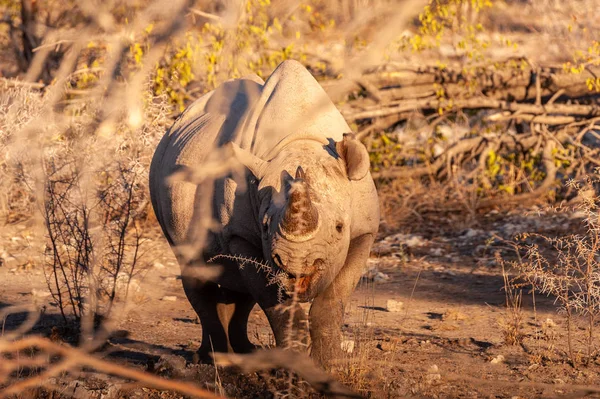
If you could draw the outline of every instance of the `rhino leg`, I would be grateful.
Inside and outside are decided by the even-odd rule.
[[[247,289],[266,315],[274,335],[277,347],[287,347],[306,346],[308,340],[307,323],[307,317],[300,305],[280,291],[278,285],[271,281],[273,276],[251,264],[247,264],[239,270],[245,282]],[[245,240],[236,237],[230,241],[230,251],[235,254],[241,254],[245,257],[259,260],[263,259],[262,251]],[[284,299],[280,304],[279,299]]]
[[[321,294],[315,298],[309,311],[311,343],[311,357],[318,363],[327,368],[331,366],[334,360],[341,357],[341,343],[342,335],[341,330],[346,302],[355,288],[363,272],[374,238],[373,234],[366,234],[356,238],[351,241],[345,264],[330,286]]]
[[[192,277],[183,277],[183,284],[184,290],[192,306],[198,315],[202,326],[202,340],[200,348],[194,357],[194,362],[212,363],[211,352],[228,352],[247,353],[254,349],[247,336],[247,325],[248,317],[255,303],[250,295],[228,290],[212,282],[202,282]]]
[[[286,348],[302,351],[308,346],[308,321],[305,313],[298,303],[294,303],[293,299],[288,299],[281,304],[274,306],[266,307],[262,307],[268,319],[274,335],[277,347]]]
[[[228,291],[227,296],[233,303],[235,307],[228,326],[228,336],[231,349],[236,353],[249,353],[256,349],[256,346],[249,341],[247,332],[248,318],[256,302],[250,294],[241,293],[233,291]]]

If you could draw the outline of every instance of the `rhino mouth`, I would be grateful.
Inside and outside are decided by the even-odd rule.
[[[282,277],[281,282],[284,289],[289,296],[294,296],[301,302],[306,302],[312,300],[318,293],[318,288],[321,278],[323,270],[320,266],[319,268],[312,268],[309,273],[294,274],[287,271],[283,268],[280,268]]]

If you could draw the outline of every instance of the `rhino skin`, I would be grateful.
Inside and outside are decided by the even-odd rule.
[[[183,287],[187,297],[200,318],[203,334],[196,360],[211,362],[211,351],[245,353],[254,349],[247,335],[248,317],[256,302],[266,314],[278,346],[289,346],[289,339],[299,339],[308,318],[298,303],[312,301],[308,317],[312,359],[326,367],[341,351],[341,330],[345,304],[360,278],[379,226],[379,203],[375,186],[369,171],[369,155],[363,144],[355,138],[346,122],[319,84],[299,62],[287,60],[281,63],[264,83],[257,75],[228,81],[191,104],[166,133],[155,151],[150,170],[150,193],[155,214],[181,266]],[[212,279],[199,277],[194,271],[216,266],[208,260],[218,255],[228,255],[256,259],[269,267],[222,257],[217,261],[220,272]],[[241,170],[215,179],[201,179],[232,160]],[[280,283],[273,284],[274,273]]]

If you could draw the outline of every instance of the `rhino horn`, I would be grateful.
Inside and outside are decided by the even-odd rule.
[[[295,241],[308,239],[318,226],[318,211],[311,201],[308,184],[305,179],[305,173],[301,167],[298,167],[294,180],[290,183],[290,187],[287,201],[280,227],[281,232],[288,238]]]

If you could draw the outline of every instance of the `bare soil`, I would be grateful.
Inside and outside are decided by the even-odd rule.
[[[339,371],[338,377],[366,397],[387,398],[412,397],[443,398],[538,398],[578,392],[576,385],[594,385],[600,382],[598,359],[587,366],[572,367],[567,360],[565,320],[558,313],[552,299],[538,295],[533,306],[532,297],[525,288],[522,310],[523,344],[511,346],[505,343],[505,333],[509,328],[502,271],[494,256],[497,251],[506,259],[514,258],[515,253],[504,241],[521,232],[536,232],[551,235],[562,235],[579,230],[583,223],[574,214],[544,214],[529,216],[523,209],[507,214],[492,212],[466,223],[426,221],[405,226],[404,233],[383,233],[377,243],[368,265],[370,269],[351,298],[344,328],[346,339],[354,342],[354,350]],[[191,364],[192,356],[200,343],[201,327],[182,290],[178,265],[157,228],[150,231],[154,251],[145,259],[152,266],[133,283],[129,300],[120,312],[112,336],[96,355],[171,377],[190,380],[229,397],[270,397],[280,382],[276,372],[242,374],[235,370]],[[31,333],[73,340],[73,334],[64,328],[56,305],[49,296],[42,268],[41,245],[30,236],[27,223],[5,226],[2,230],[3,265],[0,269],[0,307],[35,303],[44,313]],[[125,381],[88,372],[64,387],[64,394],[79,397],[179,397],[173,394],[127,386]],[[274,342],[266,319],[258,307],[252,312],[249,328],[251,339],[257,344],[267,347]],[[3,331],[14,329],[24,318],[23,313],[9,315],[2,324]],[[577,327],[576,349],[582,351],[583,327]],[[388,311],[388,299],[403,302],[400,309]]]

